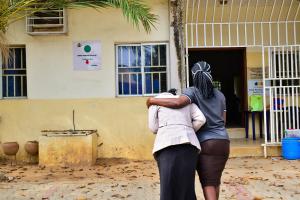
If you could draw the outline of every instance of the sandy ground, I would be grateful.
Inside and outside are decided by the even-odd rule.
[[[10,164],[0,163],[0,199],[55,199],[82,199],[80,200],[89,199],[112,200],[122,199],[137,200],[159,200],[159,176],[155,161],[124,160],[126,159],[101,159],[96,166],[79,168],[63,167],[51,168],[34,165],[22,165],[10,166]],[[278,158],[232,158],[228,162],[222,181],[221,192],[220,199],[235,199],[239,200],[262,199],[269,199],[300,200],[300,160],[296,161],[289,161]],[[198,179],[197,178],[196,185],[197,200],[203,199]],[[11,181],[5,180],[8,177]]]

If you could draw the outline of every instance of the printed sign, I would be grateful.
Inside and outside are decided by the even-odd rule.
[[[249,108],[247,109],[254,111],[258,111],[262,109],[263,103],[263,72],[262,67],[249,67],[248,69],[247,67],[248,92],[248,102]],[[268,86],[270,86],[271,82],[269,81],[265,81],[265,85]],[[269,96],[269,91],[270,90],[266,89],[266,96]],[[269,71],[265,70],[266,75],[264,76],[268,77],[268,72]],[[267,105],[268,107],[268,103],[267,101]]]
[[[91,70],[99,70],[101,66],[101,59],[100,55],[101,51],[101,46],[99,41],[81,41],[79,42],[74,42],[73,45],[73,60],[74,70],[84,70],[82,71]]]
[[[257,95],[263,95],[263,81],[260,79],[255,79],[253,80],[248,80],[248,96]]]
[[[254,68],[250,68],[246,69],[248,70],[248,80],[251,79],[262,79],[263,77],[262,67],[256,67]]]

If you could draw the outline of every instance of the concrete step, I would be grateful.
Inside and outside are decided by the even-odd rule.
[[[250,146],[249,147],[245,146],[241,147],[235,146],[231,146],[230,151],[230,157],[263,157],[264,155],[264,151],[262,146],[258,147],[254,147]],[[273,156],[281,156],[281,147],[279,146],[274,146],[270,147],[267,147],[267,155],[272,157]]]
[[[243,128],[228,128],[226,129],[228,133],[230,139],[240,139],[245,138],[245,129]]]
[[[264,155],[264,149],[261,145],[263,142],[263,140],[256,140],[254,141],[250,139],[231,139],[230,150],[230,157],[263,157]],[[281,156],[281,146],[268,146],[267,149],[267,155],[270,156]]]

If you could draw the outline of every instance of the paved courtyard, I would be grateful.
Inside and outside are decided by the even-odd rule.
[[[52,199],[68,199],[72,200],[81,199],[117,200],[117,199],[140,200],[159,200],[159,177],[155,161],[148,161],[117,159],[101,159],[96,166],[79,168],[63,167],[51,168],[35,165],[23,165],[19,164],[15,166],[2,162],[0,165],[0,199]],[[220,200],[228,199],[246,200],[273,199],[296,200],[300,199],[300,160],[296,161],[288,161],[281,158],[231,158],[229,161],[223,176]],[[198,200],[203,199],[201,190],[198,181],[196,181],[196,190]]]

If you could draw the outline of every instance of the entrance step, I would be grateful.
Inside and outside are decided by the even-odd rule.
[[[243,128],[228,128],[226,129],[228,133],[230,139],[240,139],[245,138],[245,129]]]
[[[230,142],[230,157],[263,157],[264,155],[264,151],[263,146],[260,145],[263,143],[265,142],[262,140],[256,140],[254,141],[250,139],[231,139]],[[281,147],[279,146],[269,146],[271,147],[267,147],[267,152],[268,156],[281,156]]]

